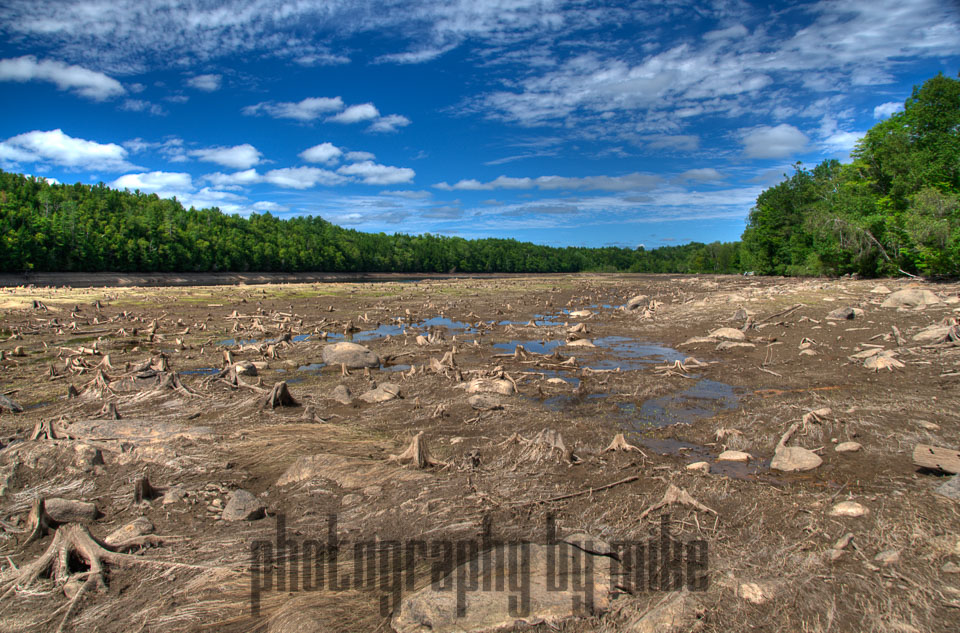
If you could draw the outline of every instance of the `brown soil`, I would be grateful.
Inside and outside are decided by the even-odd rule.
[[[709,546],[709,584],[701,595],[703,631],[956,631],[960,626],[960,560],[960,504],[934,491],[946,478],[914,467],[911,456],[917,442],[960,449],[960,343],[912,340],[928,325],[957,323],[960,286],[926,284],[943,302],[921,309],[881,308],[875,281],[698,276],[553,275],[528,277],[246,286],[0,289],[0,392],[25,410],[0,409],[0,631],[126,631],[263,630],[328,631],[391,630],[376,587],[338,592],[270,591],[261,594],[261,618],[250,617],[251,543],[276,540],[277,515],[284,515],[289,539],[327,541],[327,515],[336,513],[341,541],[475,538],[486,520],[497,539],[540,539],[550,512],[561,535],[582,532],[610,541],[643,541],[659,533],[661,514],[669,511],[676,539],[703,539]],[[139,549],[102,550],[100,580],[91,584],[91,562],[73,554],[26,583],[21,572],[78,529],[52,525],[31,541],[28,517],[37,497],[94,501],[102,516],[82,524],[98,540],[141,516],[150,520],[156,534]],[[564,631],[620,631],[663,597],[659,592],[621,591],[607,612],[562,621]],[[382,369],[299,368],[320,362],[323,345],[341,338],[350,324],[359,329],[348,336],[381,356]],[[768,469],[782,435],[808,412],[826,408],[797,427],[788,444],[816,451],[824,463],[810,472],[787,474]],[[253,492],[265,506],[265,519],[227,522],[219,518],[232,490]],[[854,355],[880,346],[904,366],[873,371]],[[314,628],[282,628],[285,603],[310,613]],[[863,518],[832,516],[829,510],[841,501],[855,501],[870,510]],[[720,328],[740,330],[745,340],[687,342]],[[223,371],[225,349],[234,361],[257,362],[257,375]],[[471,402],[466,385],[479,378],[501,391]],[[266,396],[282,380],[298,406],[277,406]],[[674,486],[696,500],[652,509]],[[827,320],[827,313],[845,306],[864,310],[851,320]],[[716,462],[724,449],[748,452],[749,463]],[[384,385],[382,403],[359,400],[374,384]],[[605,450],[619,432],[638,450]],[[144,474],[153,489],[135,504],[135,486]],[[338,384],[350,388],[351,405],[331,398]],[[860,452],[838,453],[833,447],[848,440],[862,444]],[[853,539],[833,561],[829,551],[848,532]],[[635,311],[616,309],[638,294],[648,295]],[[568,336],[591,340],[597,347],[560,345]],[[163,494],[179,486],[186,496],[165,504]],[[697,460],[710,463],[710,474],[685,469]],[[876,556],[894,550],[900,560],[885,564]],[[883,281],[894,292],[917,282]],[[588,331],[568,334],[580,322]]]

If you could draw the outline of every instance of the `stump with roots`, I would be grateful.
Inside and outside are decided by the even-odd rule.
[[[203,567],[172,562],[147,560],[125,552],[147,546],[161,544],[162,538],[152,535],[140,536],[108,547],[93,536],[85,526],[75,523],[68,523],[58,528],[45,552],[32,562],[7,574],[0,582],[0,600],[5,599],[19,588],[26,589],[43,576],[49,577],[59,586],[69,581],[82,581],[80,587],[65,606],[66,612],[57,631],[62,631],[80,599],[86,592],[106,587],[105,572],[107,566],[125,567],[138,566],[149,566],[167,568],[204,569]],[[78,564],[84,566],[85,570],[70,569]]]
[[[435,459],[431,456],[425,440],[423,438],[423,431],[419,431],[414,437],[406,450],[402,453],[398,455],[390,455],[389,460],[404,464],[410,463],[421,469],[436,466],[447,466],[447,463]]]
[[[65,439],[64,435],[59,431],[51,420],[43,419],[37,422],[30,436],[30,440],[44,440]]]
[[[199,397],[199,394],[186,387],[181,380],[178,372],[170,372],[164,374],[156,391],[161,391],[172,390],[189,397]]]
[[[109,402],[103,406],[96,417],[102,419],[120,420],[122,416],[114,402]]]
[[[618,433],[613,440],[610,445],[605,448],[603,452],[608,452],[612,451],[619,452],[636,452],[646,457],[642,450],[638,447],[629,443],[625,438],[624,433]]]
[[[262,408],[293,407],[299,406],[299,404],[293,397],[285,381],[282,381],[275,384],[268,394],[261,401]]]
[[[697,510],[717,515],[716,511],[704,505],[696,500],[685,490],[680,488],[673,484],[670,484],[663,498],[658,502],[650,506],[640,515],[639,520],[643,520],[646,516],[652,512],[668,506],[678,504],[687,506]]]
[[[526,445],[520,455],[521,460],[539,463],[543,461],[555,458],[557,462],[565,461],[569,464],[576,464],[582,461],[579,457],[574,454],[571,448],[566,447],[562,436],[558,431],[551,429],[543,429],[539,434],[529,441],[525,441]]]
[[[146,475],[141,475],[134,481],[134,493],[133,500],[134,504],[138,505],[145,502],[148,502],[162,495],[165,489],[153,486],[149,481]]]

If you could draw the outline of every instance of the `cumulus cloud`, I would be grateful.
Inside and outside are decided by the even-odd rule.
[[[747,130],[742,130],[742,137],[741,141],[744,147],[744,155],[749,158],[783,158],[798,154],[806,149],[809,140],[807,136],[797,128],[788,124],[781,124],[775,127],[767,126],[761,126]]]
[[[259,163],[262,155],[255,147],[249,144],[244,144],[231,147],[216,147],[189,151],[189,155],[203,161],[210,162],[237,169],[245,169]]]
[[[0,81],[14,81],[18,82],[37,81],[45,81],[55,83],[60,90],[70,90],[83,97],[99,101],[123,95],[126,91],[120,82],[104,74],[76,65],[69,65],[59,61],[51,60],[38,61],[34,56],[26,56],[0,60]]]
[[[351,162],[371,161],[375,159],[375,155],[373,153],[364,151],[352,151],[345,154],[345,159]]]
[[[292,119],[304,122],[314,120],[326,114],[341,110],[344,104],[342,98],[338,97],[311,97],[298,102],[262,102],[251,106],[247,106],[242,109],[243,114],[253,116],[264,114],[276,118],[283,118]]]
[[[897,112],[902,110],[904,105],[902,102],[887,102],[875,107],[873,111],[873,115],[875,119],[881,119],[886,118]]]
[[[299,155],[303,160],[314,163],[333,164],[337,162],[343,153],[341,149],[329,142],[325,142],[307,149],[300,153]]]
[[[82,169],[101,170],[111,172],[124,171],[137,168],[127,161],[128,151],[123,147],[113,143],[102,144],[94,141],[71,137],[59,129],[47,131],[33,131],[12,137],[0,143],[0,161],[10,164],[48,162],[75,170]]]
[[[109,186],[118,189],[128,189],[132,191],[138,190],[147,193],[154,193],[161,197],[167,198],[180,195],[193,189],[193,184],[191,175],[187,173],[175,172],[153,171],[152,172],[134,173],[124,175],[111,182]]]
[[[378,164],[371,161],[363,161],[343,166],[336,171],[340,174],[359,177],[364,184],[379,185],[388,185],[412,182],[416,172],[409,168],[395,167]]]
[[[327,119],[329,121],[339,123],[348,124],[377,119],[379,116],[379,112],[375,106],[371,103],[366,103],[350,106],[341,112]]]
[[[398,128],[407,126],[412,122],[406,117],[401,115],[393,114],[376,119],[368,129],[373,132],[395,132]]]
[[[217,172],[204,176],[205,180],[218,187],[226,187],[249,186],[261,182],[263,179],[256,169],[249,169],[228,174]]]
[[[724,180],[725,177],[719,171],[714,168],[694,168],[685,171],[678,176],[678,180],[683,181],[698,181],[707,182]]]
[[[205,92],[213,92],[220,89],[222,81],[222,76],[219,74],[201,74],[189,78],[186,82],[188,86]]]
[[[305,189],[320,185],[334,185],[343,183],[346,179],[332,171],[313,167],[298,167],[271,170],[264,174],[264,181],[281,187],[296,189]]]

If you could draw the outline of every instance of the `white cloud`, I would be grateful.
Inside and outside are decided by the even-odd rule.
[[[217,172],[204,176],[205,180],[218,187],[228,187],[247,186],[262,182],[263,178],[254,168],[249,169],[228,174]]]
[[[857,143],[865,134],[864,132],[851,132],[837,131],[826,137],[821,143],[825,152],[849,154],[854,148]]]
[[[373,62],[377,63],[416,64],[428,62],[438,58],[453,49],[455,47],[451,45],[446,47],[427,48],[400,53],[395,53],[378,56]]]
[[[375,106],[371,103],[367,103],[350,106],[343,111],[327,119],[328,121],[346,124],[355,123],[375,119],[379,117],[379,112]]]
[[[289,210],[289,207],[270,201],[261,201],[253,204],[252,208],[258,211],[275,212],[284,212]]]
[[[164,116],[168,113],[162,106],[153,103],[149,101],[136,99],[126,99],[120,107],[121,110],[137,112],[147,112],[152,115],[159,116]]]
[[[343,154],[342,150],[329,142],[325,142],[306,149],[298,155],[304,160],[312,163],[335,164]]]
[[[726,178],[719,171],[714,168],[697,168],[687,170],[678,176],[678,179],[682,181],[690,180],[706,182],[723,180]]]
[[[138,190],[147,193],[156,193],[159,197],[167,198],[175,196],[179,197],[183,194],[193,189],[192,177],[187,173],[152,171],[154,172],[134,173],[124,175],[111,182],[109,186],[118,189],[128,189],[132,191]]]
[[[364,151],[352,151],[345,154],[346,160],[353,162],[370,161],[374,160],[375,156],[373,153]]]
[[[201,74],[189,78],[186,83],[190,87],[207,92],[213,92],[220,89],[222,81],[222,76],[219,74]]]
[[[903,102],[887,102],[875,107],[873,111],[873,115],[875,119],[881,119],[886,118],[903,109]]]
[[[804,151],[809,140],[807,136],[797,128],[788,124],[781,124],[775,127],[767,126],[761,126],[747,130],[742,130],[742,142],[744,146],[744,155],[749,158],[785,158]]]
[[[326,97],[315,97],[307,98],[299,102],[263,102],[242,108],[243,114],[254,116],[263,113],[275,118],[286,118],[301,121],[310,121],[318,118],[325,114],[342,110],[344,103],[340,96],[330,98]]]
[[[443,190],[475,190],[515,189],[566,190],[598,190],[613,191],[646,190],[654,188],[662,181],[661,177],[654,174],[633,173],[620,176],[599,176],[577,177],[545,176],[534,178],[514,178],[501,176],[492,181],[484,183],[474,179],[462,180],[452,185],[445,182],[437,183],[434,187]]]
[[[265,181],[281,187],[297,189],[305,189],[320,185],[335,185],[345,182],[345,178],[331,171],[313,167],[296,167],[279,169],[268,171],[263,177]]]
[[[364,184],[381,185],[388,185],[412,182],[415,175],[414,169],[388,166],[374,163],[370,161],[363,161],[340,167],[337,171],[340,174],[360,177]]]
[[[408,126],[411,122],[407,117],[401,115],[393,114],[378,118],[369,126],[369,131],[376,132],[395,132],[398,128]]]
[[[120,82],[102,73],[79,66],[66,64],[60,61],[48,60],[38,61],[34,56],[27,56],[0,60],[0,81],[12,81],[23,82],[35,80],[53,82],[62,90],[71,90],[83,97],[99,101],[123,95],[126,91]]]
[[[203,161],[210,162],[237,169],[245,169],[259,163],[262,155],[255,147],[249,144],[244,144],[231,147],[216,147],[190,151],[189,155]]]
[[[0,159],[8,163],[26,163],[47,162],[73,169],[88,169],[115,172],[137,168],[127,161],[127,150],[121,146],[113,143],[103,144],[88,140],[71,137],[59,129],[48,131],[33,131],[12,137],[0,143]]]

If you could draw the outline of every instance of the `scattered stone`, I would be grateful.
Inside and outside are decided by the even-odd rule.
[[[752,455],[745,452],[734,450],[726,450],[719,454],[716,461],[725,461],[743,463],[747,463],[752,459]]]
[[[900,551],[893,549],[887,550],[878,553],[875,557],[873,561],[884,567],[896,565],[900,562]]]
[[[182,486],[178,485],[173,485],[164,494],[162,498],[162,505],[170,505],[182,501],[187,495],[186,489]]]
[[[742,341],[746,338],[745,334],[741,330],[733,328],[719,328],[709,333],[707,337],[714,340],[719,339],[735,341]]]
[[[403,397],[401,391],[400,386],[394,383],[381,383],[375,388],[359,396],[359,399],[369,403],[380,403]]]
[[[597,347],[594,343],[588,339],[577,339],[575,340],[566,342],[565,345],[571,347]]]
[[[892,291],[886,286],[881,284],[876,286],[869,291],[874,294],[890,294]]]
[[[960,574],[960,566],[955,563],[948,561],[941,567],[941,571],[945,573],[956,574]]]
[[[815,469],[822,464],[822,459],[814,452],[804,448],[796,447],[779,446],[776,451],[770,465],[770,469],[779,470],[785,472],[801,472]]]
[[[153,533],[154,529],[154,525],[145,517],[140,517],[114,531],[105,538],[104,542],[108,545],[114,546],[120,543],[142,536]]]
[[[630,299],[624,306],[626,310],[632,311],[640,307],[647,298],[647,295],[642,294],[638,294]]]
[[[350,390],[347,386],[341,384],[334,388],[331,394],[332,399],[342,404],[347,405],[352,404],[353,400]]]
[[[751,583],[741,583],[738,590],[739,596],[746,601],[758,605],[763,604],[769,599],[763,588],[759,584],[750,582]]]
[[[835,451],[839,453],[844,453],[859,452],[862,448],[861,443],[850,441],[839,443],[835,448]]]
[[[473,409],[483,411],[499,410],[505,407],[498,397],[492,394],[476,394],[468,397],[468,402]]]
[[[241,361],[234,364],[234,369],[237,375],[244,376],[257,376],[258,372],[257,368],[251,361]]]
[[[960,475],[954,475],[935,489],[937,493],[952,499],[960,501]]]
[[[916,342],[927,343],[939,342],[947,340],[951,331],[951,326],[945,326],[933,325],[924,329],[912,336],[912,340]]]
[[[507,380],[499,379],[487,379],[479,378],[471,381],[466,385],[467,393],[497,393],[503,395],[511,395],[516,391],[513,383]]]
[[[579,310],[575,311],[568,312],[570,317],[579,318],[586,318],[591,316],[595,313],[589,310]]]
[[[701,619],[704,615],[704,611],[698,598],[693,594],[687,591],[669,593],[653,608],[637,619],[627,624],[623,631],[627,633],[686,633],[697,629]]]
[[[50,518],[59,523],[77,523],[87,521],[92,521],[98,519],[99,513],[94,503],[63,499],[61,498],[52,498],[44,500],[45,509]]]
[[[710,473],[710,464],[705,461],[699,461],[688,464],[685,468],[688,471],[696,472],[700,472],[706,474]]]
[[[917,288],[909,288],[892,293],[883,302],[880,306],[890,308],[907,308],[939,304],[940,300],[937,295],[929,290]]]
[[[226,506],[221,514],[221,518],[228,521],[256,520],[264,517],[264,512],[265,508],[259,499],[251,493],[242,489],[237,489],[230,493]]]
[[[862,309],[850,307],[845,307],[843,308],[839,308],[832,311],[827,314],[826,318],[832,320],[852,320],[856,318],[864,316],[864,312]]]
[[[348,369],[377,368],[380,364],[380,359],[373,351],[366,347],[352,342],[341,342],[325,346],[322,351],[323,361],[328,365],[336,366],[343,365]]]
[[[830,512],[830,516],[857,517],[861,517],[869,514],[869,509],[856,502],[850,501],[845,501],[835,504]]]

